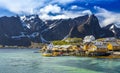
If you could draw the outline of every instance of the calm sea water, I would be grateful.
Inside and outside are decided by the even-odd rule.
[[[43,57],[42,58],[41,53],[33,53],[37,51],[38,50],[24,49],[0,49],[0,73],[120,73],[120,59],[100,59],[79,57],[69,57],[71,56],[67,57]]]

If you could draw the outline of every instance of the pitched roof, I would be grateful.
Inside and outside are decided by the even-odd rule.
[[[94,45],[98,48],[107,48],[107,46],[105,45]]]
[[[120,45],[115,42],[109,42],[114,46],[120,46]]]

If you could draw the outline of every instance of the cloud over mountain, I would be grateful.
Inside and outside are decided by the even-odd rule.
[[[27,13],[31,14],[35,13],[36,9],[39,8],[43,7],[49,4],[64,4],[69,3],[75,1],[73,0],[46,0],[48,1],[44,0],[0,0],[0,8],[4,8],[9,10],[10,11],[18,14],[23,13]]]
[[[17,14],[19,15],[23,15],[38,14],[41,19],[61,19],[74,18],[80,16],[82,16],[88,14],[92,15],[90,14],[94,13],[97,16],[100,22],[101,26],[102,27],[103,27],[109,24],[114,23],[118,23],[116,24],[120,23],[120,17],[119,19],[120,15],[119,10],[120,10],[119,6],[120,4],[119,0],[93,0],[95,1],[87,0],[0,0],[0,16],[8,16]]]
[[[119,24],[118,23],[120,24],[120,13],[118,13],[106,10],[106,9],[96,6],[94,6],[94,9],[97,11],[96,16],[98,16],[100,23],[102,27],[107,26],[107,25],[112,23],[117,24],[115,23]]]

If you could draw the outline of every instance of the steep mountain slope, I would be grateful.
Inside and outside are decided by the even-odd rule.
[[[115,25],[117,24],[109,24],[109,25],[103,28],[103,29],[108,31],[111,32],[111,35],[112,33],[114,37],[119,38],[120,38],[120,28],[116,25],[120,25],[120,24]],[[109,35],[110,35],[110,34],[109,34]]]
[[[0,35],[4,35],[11,36],[15,35],[19,35],[21,34],[19,33],[24,31],[22,25],[20,24],[22,24],[19,17],[1,17],[0,20]]]
[[[1,17],[0,20],[0,44],[5,45],[22,45],[26,46],[30,44],[30,41],[27,40],[27,38],[25,38],[13,39],[12,36],[19,36],[23,33],[21,32],[24,32],[24,30],[20,19],[19,16],[13,17],[15,16],[11,17]]]
[[[25,16],[21,17],[22,22],[24,27],[26,31],[27,33],[28,31],[28,35],[29,34],[36,32],[39,32],[45,29],[46,27],[47,29],[47,27],[44,22],[40,19],[38,15],[31,15],[29,16]]]
[[[87,35],[94,35],[97,39],[100,35],[101,31],[100,32],[101,29],[99,25],[99,23],[97,17],[93,15],[92,15],[90,16],[89,16],[85,22],[81,24],[79,22],[79,25],[75,26],[74,31],[73,29],[71,37],[82,37],[82,38],[86,36]]]
[[[36,42],[41,42],[42,41],[41,36],[41,32],[49,27],[45,24],[45,22],[40,19],[38,15],[28,15],[30,16],[25,16],[21,17],[21,21],[22,21],[25,32],[25,34],[29,37],[31,41]]]
[[[114,26],[115,33],[115,37],[120,38],[120,28],[119,28],[116,26]],[[120,24],[119,23],[119,25],[120,25]]]
[[[31,40],[33,42],[44,42],[56,40],[62,40],[69,37],[76,37],[83,38],[88,35],[92,35],[96,37],[94,38],[111,37],[115,35],[115,33],[111,30],[111,26],[113,26],[113,24],[112,24],[103,28],[100,27],[99,22],[96,16],[94,15],[89,15],[81,16],[76,18],[53,20],[41,20],[38,15],[29,15],[31,16],[27,16],[19,17],[20,16],[12,17],[1,17],[0,20],[0,44],[7,45],[20,45],[29,46],[31,44]],[[114,27],[114,31],[116,32],[116,36],[119,37],[120,35],[120,30],[115,25]],[[18,43],[15,43],[16,42]]]
[[[50,29],[48,29],[48,31],[42,33],[44,38],[47,40],[51,41],[52,40],[62,40],[63,39],[71,36],[71,33],[74,27],[85,22],[87,20],[88,16],[88,15],[80,17],[73,19],[64,19],[49,21],[51,20],[47,21]],[[51,23],[49,25],[49,22],[53,22]]]

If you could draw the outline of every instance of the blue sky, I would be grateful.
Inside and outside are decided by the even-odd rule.
[[[38,14],[41,19],[61,19],[72,18],[85,15],[87,14],[92,15],[90,14],[95,14],[98,18],[102,27],[107,25],[111,23],[120,23],[120,0],[0,0],[0,16],[12,16],[17,14],[19,15],[23,15]]]

